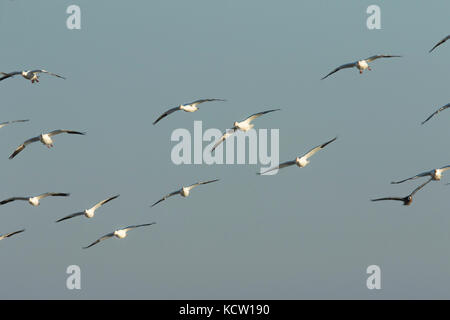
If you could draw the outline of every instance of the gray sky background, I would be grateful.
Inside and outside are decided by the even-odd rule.
[[[395,202],[370,203],[369,199],[380,196],[406,196],[420,181],[391,186],[389,182],[450,163],[446,141],[450,114],[443,113],[422,127],[419,123],[439,107],[449,102],[448,91],[449,45],[443,45],[432,54],[427,51],[448,33],[449,1],[123,1],[48,1],[0,0],[1,71],[42,68],[67,76],[66,81],[43,75],[37,86],[18,78],[1,82],[1,121],[25,118],[32,121],[0,129],[1,198],[39,194],[47,191],[70,192],[72,197],[47,199],[36,209],[25,203],[13,203],[0,207],[0,234],[25,227],[26,233],[0,242],[0,298],[87,298],[184,299],[426,298],[449,298],[450,258],[449,178],[434,182],[417,194],[410,208]],[[257,119],[256,128],[280,128],[280,161],[290,159],[339,134],[339,139],[314,157],[307,168],[286,168],[276,176],[257,177],[258,165],[173,165],[170,159],[172,130],[179,128],[193,129],[193,120],[202,120],[205,128],[229,128],[234,121],[271,107],[283,110]],[[24,140],[46,131],[60,128],[87,131],[87,136],[57,136],[53,151],[37,143],[28,147],[12,161],[7,158]],[[341,71],[321,82],[320,78],[339,65],[380,53],[405,55],[402,59],[378,60],[361,77],[355,69]],[[200,98],[226,98],[226,103],[210,103],[194,114],[177,112],[153,127],[152,122],[169,107]],[[149,205],[181,185],[219,177],[221,182],[196,189],[189,198],[175,197],[152,209]],[[158,225],[132,232],[125,240],[110,239],[86,251],[80,248],[117,228],[154,221]],[[101,209],[93,219],[78,218],[57,225],[54,220],[81,210],[119,192],[122,196]],[[72,3],[82,7],[82,30],[66,29],[66,7]],[[373,264],[382,267],[382,291],[366,289],[366,267]],[[82,290],[66,290],[66,269],[72,263],[81,266]],[[366,7],[377,3],[381,5],[382,30],[368,31]]]

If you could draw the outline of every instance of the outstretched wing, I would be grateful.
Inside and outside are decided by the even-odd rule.
[[[4,75],[3,76],[3,77],[0,78],[0,81],[7,79],[16,75],[21,74],[21,72],[17,71],[15,72],[7,73],[1,72],[0,74]]]
[[[431,178],[424,183],[419,186],[415,189],[414,188],[413,192],[409,195],[412,196],[417,192],[420,190],[426,185],[434,179]]]
[[[432,173],[432,171],[427,171],[406,179],[398,181],[392,181],[391,184],[399,184],[410,180],[414,180],[421,177],[430,176]]]
[[[188,190],[191,190],[197,186],[211,183],[218,181],[219,181],[219,179],[216,179],[212,180],[203,182],[199,182],[194,184],[187,187]]]
[[[356,62],[352,62],[354,63],[350,63],[342,65],[338,67],[322,78],[320,79],[323,80],[333,74],[342,69],[355,67],[356,66]]]
[[[25,229],[20,230],[9,233],[5,234],[0,236],[0,240],[10,237],[14,235],[25,231]]]
[[[173,108],[168,110],[161,115],[158,119],[153,122],[153,126],[154,125],[159,122],[159,121],[172,113],[176,111],[181,110],[180,107],[175,107]]]
[[[222,136],[216,143],[211,150],[211,152],[215,152],[213,151],[224,141],[233,134],[235,133],[236,129],[237,128],[233,128],[225,132]]]
[[[15,150],[9,157],[9,159],[12,159],[18,154],[29,144],[40,140],[39,137],[35,137],[26,141],[15,149]]]
[[[60,78],[65,80],[66,78],[57,74],[49,72],[49,71],[41,69],[37,69],[39,70],[35,70],[29,71],[34,74],[35,73],[44,73]]]
[[[129,226],[121,230],[123,230],[128,231],[133,229],[145,226],[150,226],[156,224],[156,222],[151,222],[153,223],[144,224]]]
[[[325,147],[329,144],[333,142],[338,138],[336,137],[320,145],[315,147],[309,151],[304,155],[302,157],[307,159],[314,155],[317,152]]]
[[[55,197],[66,197],[70,196],[70,193],[61,193],[47,192],[49,193],[45,193],[38,196],[37,197],[39,200],[50,196]]]
[[[277,169],[281,169],[289,166],[297,164],[295,160],[292,161],[289,161],[282,163],[279,165],[266,171],[262,173],[256,173],[259,175],[263,175],[267,173]]]
[[[196,106],[203,103],[207,102],[218,101],[227,101],[223,99],[216,99],[212,98],[214,99],[201,99],[194,101],[190,103],[189,104],[189,105]]]
[[[112,197],[111,197],[102,201],[98,203],[93,207],[91,208],[95,210],[96,210],[103,205],[119,197],[119,195],[117,195]]]
[[[30,120],[14,120],[12,121],[8,121],[0,123],[0,128],[1,128],[9,124],[11,124],[21,122],[26,122]]]
[[[271,109],[273,110],[269,110],[257,113],[250,116],[246,119],[243,121],[249,123],[255,119],[265,114],[276,111],[278,111],[281,109]]]
[[[436,48],[445,42],[449,39],[450,39],[450,35],[449,35],[443,39],[436,44],[429,52],[430,53]]]
[[[395,55],[375,55],[370,57],[364,60],[368,61],[366,62],[370,62],[380,58],[388,58],[401,57],[403,56]]]
[[[440,108],[433,113],[425,120],[421,123],[422,125],[428,121],[434,116],[438,114],[440,112],[448,108],[450,108],[450,103]]]
[[[114,233],[110,233],[106,235],[105,235],[92,243],[86,247],[83,247],[83,249],[85,249],[89,248],[106,239],[110,238],[114,236]]]
[[[156,206],[156,205],[170,197],[180,193],[180,190],[176,191],[175,191],[165,196],[156,202],[150,207],[152,207]]]
[[[20,197],[11,197],[13,198],[6,199],[2,201],[0,201],[0,205],[3,205],[9,203],[13,201],[19,200],[28,201],[29,199],[30,198]]]
[[[59,130],[55,130],[47,134],[50,136],[59,135],[57,134],[65,133],[70,134],[85,135],[85,133],[84,132],[80,132],[71,130],[67,130],[57,129]]]
[[[76,212],[78,213],[74,213],[60,219],[56,221],[56,223],[69,219],[73,218],[74,217],[84,215],[84,212]]]
[[[394,197],[384,197],[386,198],[371,199],[371,201],[382,201],[389,200],[404,201],[404,198]]]

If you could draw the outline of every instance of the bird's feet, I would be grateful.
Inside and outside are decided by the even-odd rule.
[[[359,73],[362,74],[364,72],[361,70],[359,70]]]

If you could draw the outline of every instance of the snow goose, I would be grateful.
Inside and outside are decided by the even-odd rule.
[[[93,218],[96,210],[105,204],[119,197],[119,195],[117,195],[104,200],[103,200],[96,204],[92,207],[83,211],[84,212],[80,212],[69,215],[56,221],[56,222],[60,222],[71,218],[84,215],[85,216],[88,218]]]
[[[0,74],[4,75],[0,79],[0,81],[10,78],[16,75],[20,75],[24,78],[31,81],[31,83],[38,82],[39,82],[39,73],[44,73],[63,79],[65,79],[65,77],[52,73],[42,69],[41,69],[36,70],[18,71],[7,73],[1,72]]]
[[[213,147],[211,151],[212,152],[224,141],[234,133],[238,130],[244,131],[245,132],[253,128],[255,124],[251,124],[252,121],[261,116],[268,113],[276,111],[278,111],[281,109],[271,109],[273,110],[269,110],[257,113],[250,116],[244,120],[240,122],[235,121],[232,128],[226,131]]]
[[[203,182],[199,182],[189,186],[185,187],[180,187],[182,188],[169,194],[165,196],[153,204],[151,207],[153,207],[160,203],[161,202],[172,196],[179,194],[184,197],[188,197],[190,193],[191,190],[197,186],[212,183],[218,181],[219,181],[219,179],[216,179],[212,180]]]
[[[450,103],[440,108],[433,113],[425,120],[421,123],[423,125],[424,124],[431,119],[431,118],[439,113],[444,110],[448,108],[450,108]]]
[[[16,234],[21,233],[25,231],[25,229],[21,229],[23,230],[20,230],[13,232],[1,235],[0,236],[0,240],[2,240],[6,238],[10,237]]]
[[[450,169],[450,165],[435,169],[425,172],[421,173],[409,178],[399,181],[394,181],[390,183],[393,184],[399,184],[405,182],[405,181],[414,180],[418,178],[423,177],[430,176],[432,181],[433,180],[437,181],[441,180],[443,172],[444,172]]]
[[[450,39],[450,35],[449,35],[443,39],[436,44],[429,52],[430,53],[439,46],[444,43],[448,40]]]
[[[364,70],[369,69],[367,70],[372,70],[368,63],[380,58],[387,58],[400,57],[402,56],[394,55],[376,55],[363,60],[358,60],[358,61],[342,65],[332,71],[320,80],[323,80],[333,74],[342,69],[355,67],[359,70],[360,74],[362,74]]]
[[[133,229],[145,226],[148,226],[156,224],[156,222],[151,222],[153,223],[143,224],[139,225],[129,226],[125,228],[116,230],[113,232],[105,235],[92,243],[86,247],[83,247],[83,249],[86,249],[91,247],[104,240],[109,238],[114,237],[121,239],[125,238],[127,236],[127,232]]]
[[[15,151],[10,155],[9,159],[12,159],[19,153],[29,144],[39,141],[43,144],[49,148],[53,147],[53,141],[51,137],[62,133],[73,134],[81,135],[85,135],[85,133],[76,131],[68,130],[55,130],[49,133],[44,133],[36,137],[34,137],[25,141],[25,142],[15,149]]]
[[[183,104],[176,107],[170,109],[163,113],[158,119],[153,122],[153,126],[154,125],[167,116],[176,111],[182,110],[186,112],[194,112],[198,110],[199,109],[198,105],[206,102],[219,101],[225,101],[227,100],[219,99],[201,99],[187,104]]]
[[[12,120],[14,121],[9,121],[1,123],[0,124],[0,128],[2,128],[9,124],[24,122],[28,122],[30,120]]]
[[[271,171],[281,169],[289,166],[296,165],[301,168],[302,168],[309,164],[310,161],[308,159],[312,156],[317,152],[325,147],[329,144],[333,142],[338,138],[336,137],[320,145],[315,147],[302,156],[298,157],[294,160],[285,162],[262,173],[258,173],[258,174],[263,175]]]
[[[403,203],[403,205],[408,206],[412,203],[413,199],[413,197],[417,191],[418,191],[431,181],[434,179],[429,179],[429,180],[422,184],[420,186],[413,190],[414,191],[407,196],[405,197],[388,197],[375,199],[371,199],[371,201],[382,201],[389,200],[402,201]]]
[[[0,200],[0,205],[3,205],[17,200],[28,201],[29,204],[33,206],[39,206],[40,202],[40,200],[45,198],[48,197],[67,197],[71,195],[68,193],[55,193],[49,192],[37,196],[31,197],[14,197],[1,201]]]

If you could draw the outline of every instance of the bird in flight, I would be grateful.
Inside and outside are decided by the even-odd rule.
[[[369,71],[372,70],[368,63],[371,62],[377,59],[382,58],[387,58],[400,57],[402,56],[394,55],[376,55],[374,56],[373,56],[363,60],[359,60],[355,62],[345,64],[340,66],[332,71],[320,80],[323,80],[333,74],[342,69],[356,67],[359,71],[360,74],[362,74],[364,70],[368,69]]]
[[[180,187],[182,188],[167,195],[166,195],[162,198],[153,204],[151,207],[153,207],[160,203],[161,202],[172,196],[179,194],[184,197],[188,197],[190,193],[191,190],[197,186],[212,183],[218,181],[219,181],[219,179],[216,179],[212,180],[203,182],[199,182],[189,186],[185,187]]]
[[[255,126],[251,122],[257,118],[265,114],[276,111],[278,111],[281,109],[272,109],[274,110],[269,110],[257,113],[250,116],[244,120],[240,122],[235,121],[232,128],[226,131],[213,147],[211,151],[212,152],[224,141],[238,130],[240,130],[244,132],[248,131],[254,127]]]
[[[99,202],[92,207],[83,211],[84,212],[80,212],[69,215],[56,221],[56,222],[60,222],[71,218],[84,215],[85,216],[88,218],[93,218],[96,210],[105,204],[119,197],[119,195],[115,195],[117,196],[114,196]]]
[[[424,183],[420,185],[420,186],[413,190],[414,191],[407,196],[402,198],[400,197],[387,197],[383,198],[373,199],[370,201],[382,201],[389,200],[402,201],[403,203],[403,205],[408,206],[412,203],[414,195],[427,184],[434,179],[429,179]]]
[[[430,53],[439,46],[444,43],[448,40],[450,39],[450,35],[449,35],[443,39],[436,44],[429,52]]]
[[[51,137],[62,133],[73,134],[81,135],[85,135],[85,133],[76,131],[68,130],[55,130],[49,133],[44,133],[36,137],[34,137],[25,141],[25,142],[15,149],[15,151],[10,155],[9,159],[12,159],[19,153],[29,144],[39,141],[49,148],[53,147],[53,141]]]
[[[450,103],[448,104],[444,106],[443,106],[430,115],[428,118],[421,123],[423,125],[424,124],[431,119],[431,118],[439,113],[444,110],[448,108],[450,108]]]
[[[289,166],[296,165],[301,168],[302,168],[309,164],[310,161],[308,159],[315,154],[315,153],[324,148],[329,144],[333,142],[338,138],[336,137],[320,145],[315,147],[307,152],[307,153],[300,157],[298,157],[294,160],[285,162],[262,173],[258,173],[258,174],[263,175],[274,170],[276,170],[284,168]]]
[[[206,102],[219,101],[225,101],[227,100],[219,99],[201,99],[187,104],[183,104],[176,107],[170,109],[163,113],[158,119],[153,122],[153,126],[154,125],[167,116],[176,111],[182,110],[186,112],[194,112],[198,110],[200,110],[199,109],[198,105]]]
[[[0,81],[10,78],[16,75],[20,75],[24,78],[31,81],[31,83],[38,82],[39,82],[39,75],[40,73],[44,73],[63,79],[65,79],[65,77],[52,73],[42,69],[41,69],[36,70],[18,71],[8,73],[0,72],[0,74],[4,76],[0,78]]]
[[[143,224],[139,225],[129,226],[125,228],[116,230],[114,232],[107,234],[85,247],[82,249],[86,249],[91,247],[104,240],[109,238],[114,237],[121,239],[125,238],[127,236],[127,232],[133,229],[145,226],[148,226],[156,224],[156,222],[151,222],[153,223]]]
[[[24,122],[28,122],[30,120],[12,120],[14,121],[9,121],[1,123],[0,124],[0,128],[2,128],[9,124]]]
[[[14,197],[1,201],[0,200],[0,205],[3,205],[17,200],[28,201],[29,204],[33,206],[39,206],[41,198],[42,199],[48,197],[67,197],[71,194],[67,193],[56,193],[48,192],[50,193],[45,193],[37,196],[31,197]]]
[[[450,169],[450,165],[435,169],[425,172],[421,173],[409,178],[399,181],[394,181],[390,183],[393,184],[399,184],[405,182],[405,181],[414,180],[418,178],[423,177],[430,176],[432,181],[433,180],[437,181],[441,180],[443,172],[444,172]]]
[[[0,236],[0,240],[2,240],[6,238],[10,237],[14,235],[25,231],[25,229],[21,229],[23,230],[20,230],[13,232],[1,235]]]

